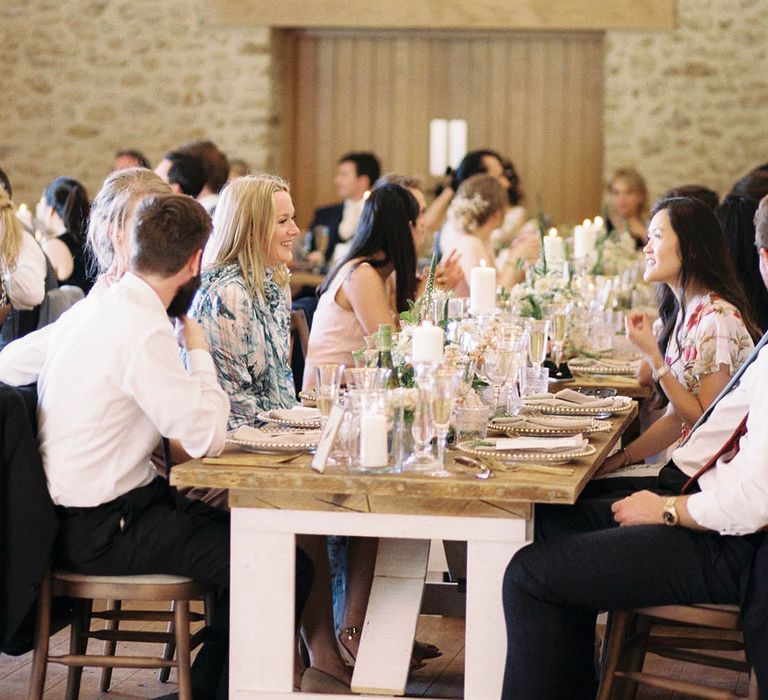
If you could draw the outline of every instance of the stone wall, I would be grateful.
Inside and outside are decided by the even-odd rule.
[[[257,168],[270,169],[271,98],[270,42],[268,29],[207,29],[203,0],[0,0],[0,60],[3,96],[0,100],[0,164],[13,180],[16,202],[37,200],[44,185],[55,176],[65,174],[82,180],[92,197],[110,168],[115,150],[126,147],[140,148],[155,164],[167,150],[188,139],[210,137],[230,155],[244,158]]]
[[[17,201],[34,201],[50,178],[64,173],[82,180],[93,194],[109,168],[115,149],[138,146],[155,163],[166,150],[189,138],[212,137],[229,155],[247,158],[256,169],[274,170],[279,159],[278,117],[272,96],[271,43],[268,29],[207,28],[204,0],[0,0],[0,58],[3,97],[0,101],[0,165],[8,171],[17,189]],[[625,163],[637,166],[647,178],[653,197],[671,185],[697,181],[722,191],[749,168],[768,159],[768,75],[766,63],[768,0],[677,0],[677,28],[671,32],[608,32],[606,43],[605,82],[605,173]]]
[[[606,37],[605,78],[605,142],[604,165],[607,178],[616,167],[634,164],[646,177],[653,198],[669,187],[693,182],[706,185],[725,195],[734,181],[748,170],[768,161],[768,2],[764,0],[676,0],[676,29],[670,32],[609,32]]]

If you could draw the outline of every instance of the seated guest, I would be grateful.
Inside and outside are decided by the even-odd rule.
[[[150,162],[141,151],[134,149],[122,149],[116,152],[112,168],[112,172],[123,169],[140,167],[141,168],[151,169]]]
[[[573,518],[571,531],[525,547],[514,556],[505,573],[503,593],[508,645],[502,699],[509,700],[535,698],[543,700],[594,698],[597,688],[594,665],[595,622],[598,611],[670,604],[742,603],[742,630],[760,689],[768,688],[768,629],[765,624],[765,553],[764,530],[768,523],[768,434],[764,428],[768,415],[768,352],[764,347],[766,335],[745,364],[744,373],[728,386],[705,421],[699,423],[659,476],[658,485],[619,500],[593,500],[572,506],[583,513],[580,519]],[[768,200],[762,201],[756,217],[756,237],[764,282],[768,287]]]
[[[667,412],[638,438],[605,461],[600,473],[606,473],[641,460],[670,446],[687,432],[728,382],[729,378],[748,356],[759,333],[749,314],[749,306],[738,278],[714,213],[701,201],[690,198],[675,198],[660,201],[655,207],[649,230],[649,241],[644,250],[646,258],[645,281],[660,284],[660,316],[663,326],[658,340],[653,336],[651,319],[645,314],[632,312],[627,317],[627,335],[653,370],[658,407],[667,406]]]
[[[160,164],[155,168],[155,172],[161,179],[169,184],[174,192],[186,194],[191,197],[196,198],[205,184],[205,170],[203,162],[199,157],[177,151],[173,151],[166,154]]]
[[[230,430],[242,425],[253,425],[259,412],[280,408],[289,408],[297,403],[289,361],[290,323],[290,307],[287,264],[292,260],[292,244],[299,232],[294,219],[295,213],[287,183],[278,177],[265,175],[239,178],[223,188],[215,213],[214,233],[205,251],[202,284],[189,313],[202,324],[207,336],[220,381],[231,400]]]
[[[762,283],[759,267],[759,256],[754,244],[755,231],[754,218],[759,202],[751,198],[728,195],[715,212],[721,226],[739,278],[744,288],[749,306],[750,315],[762,332],[768,330],[768,291]]]
[[[306,390],[315,386],[314,367],[318,364],[338,362],[353,367],[352,352],[365,346],[364,337],[377,331],[379,324],[397,324],[399,312],[407,310],[409,299],[413,301],[416,289],[416,258],[414,237],[420,212],[418,202],[408,190],[396,184],[385,184],[372,190],[364,205],[357,231],[348,252],[318,288],[320,299],[314,315],[307,352],[303,385]],[[387,278],[395,272],[396,279],[393,309],[387,288]]]
[[[700,200],[709,207],[712,211],[716,211],[719,204],[719,197],[717,193],[706,186],[694,184],[689,184],[672,188],[661,195],[660,199],[666,199],[678,197],[689,197]]]
[[[0,348],[34,330],[37,325],[38,312],[47,290],[56,286],[55,274],[49,266],[44,252],[32,235],[24,231],[21,223],[16,216],[14,205],[6,188],[1,186],[0,194]]]
[[[14,354],[0,353],[0,380],[16,385],[36,381],[39,388],[39,444],[50,495],[60,514],[60,526],[56,549],[57,566],[94,576],[158,573],[189,576],[225,590],[229,587],[229,521],[226,513],[176,495],[164,480],[157,477],[148,457],[162,434],[180,441],[187,452],[198,457],[218,454],[224,447],[229,401],[217,383],[215,370],[201,327],[184,315],[197,283],[203,247],[210,233],[210,219],[200,204],[179,195],[159,195],[142,202],[134,213],[131,235],[129,271],[107,292],[88,297],[53,324],[52,352],[21,373],[13,362]],[[197,657],[191,674],[194,698],[227,698],[227,603],[224,595],[216,606],[213,632]],[[302,600],[311,576],[311,567],[299,553],[297,575]],[[182,366],[169,314],[179,318],[179,342],[188,352],[190,372]]]
[[[211,140],[201,140],[186,143],[179,147],[177,151],[197,158],[202,162],[205,173],[205,182],[196,198],[212,217],[218,202],[220,192],[229,179],[230,165],[226,155]]]
[[[87,293],[93,284],[89,275],[85,247],[85,237],[89,208],[88,196],[84,188],[78,181],[68,177],[58,177],[49,184],[44,192],[45,210],[44,226],[54,236],[43,240],[41,244],[55,270],[59,283],[77,286]]]
[[[229,168],[228,181],[238,177],[240,177],[251,174],[251,170],[249,164],[243,159],[236,158],[229,161]]]
[[[764,196],[768,195],[768,168],[760,167],[751,171],[738,180],[733,186],[729,194],[734,196],[747,197],[759,202]]]
[[[368,152],[347,153],[339,159],[334,180],[338,195],[342,202],[332,205],[316,209],[310,226],[310,230],[317,226],[324,226],[328,228],[328,245],[325,255],[328,262],[337,262],[345,256],[349,248],[349,243],[354,235],[362,210],[366,193],[370,191],[380,175],[380,165],[376,155]]]
[[[442,255],[446,256],[457,250],[460,256],[460,263],[464,276],[464,281],[457,286],[457,295],[468,296],[471,270],[483,261],[490,267],[495,266],[495,255],[490,234],[501,225],[503,218],[505,203],[505,191],[493,175],[473,175],[461,184],[448,209],[446,222],[441,231],[440,242]]]
[[[635,240],[638,248],[642,247],[646,242],[648,194],[645,181],[638,171],[629,167],[624,167],[616,170],[608,183],[609,203],[609,214],[605,223],[608,231],[616,230],[621,231],[627,230]]]

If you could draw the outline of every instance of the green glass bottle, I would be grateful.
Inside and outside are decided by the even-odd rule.
[[[379,341],[379,349],[378,368],[390,369],[390,377],[387,384],[388,388],[398,388],[399,382],[392,356],[392,328],[390,324],[380,324],[378,329]]]

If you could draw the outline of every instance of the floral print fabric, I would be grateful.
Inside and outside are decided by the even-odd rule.
[[[204,327],[221,386],[230,397],[231,407],[228,429],[232,430],[242,425],[254,425],[258,413],[280,408],[289,408],[297,404],[289,358],[290,326],[290,310],[286,291],[273,281],[269,269],[264,284],[264,296],[249,294],[238,264],[231,264],[204,273],[200,289],[195,297],[189,313]]]
[[[720,364],[726,364],[730,375],[746,360],[754,345],[738,310],[731,304],[713,293],[691,300],[688,305],[689,309],[678,347],[677,337],[680,318],[669,340],[665,359],[675,377],[692,393],[698,394],[701,376],[719,371]]]

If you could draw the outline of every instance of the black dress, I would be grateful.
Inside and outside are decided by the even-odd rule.
[[[88,273],[88,267],[85,248],[84,244],[77,241],[73,235],[67,231],[59,237],[59,240],[65,244],[69,250],[73,258],[73,271],[69,277],[60,281],[60,285],[72,285],[81,288],[86,295],[94,284]]]

